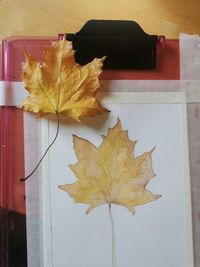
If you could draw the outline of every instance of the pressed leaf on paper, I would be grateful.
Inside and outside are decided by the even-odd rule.
[[[102,69],[104,58],[98,59],[96,58],[91,62],[83,66],[81,66],[75,62],[74,53],[71,42],[64,40],[60,40],[52,43],[52,46],[48,47],[44,52],[44,62],[42,65],[28,53],[25,53],[26,60],[24,65],[22,77],[25,84],[25,88],[30,94],[21,106],[24,110],[36,113],[40,116],[52,113],[59,113],[71,117],[76,120],[79,120],[81,116],[92,116],[108,111],[104,108],[103,108],[96,98],[96,95],[100,87],[99,79],[98,79]]]
[[[159,195],[155,195],[146,189],[149,180],[155,176],[152,166],[152,159],[151,155],[154,149],[150,152],[146,152],[138,156],[134,156],[134,150],[136,142],[129,139],[127,131],[122,130],[120,120],[118,120],[116,125],[108,131],[108,135],[104,136],[101,145],[97,147],[89,141],[76,136],[73,137],[74,147],[75,152],[78,162],[70,167],[78,180],[72,184],[60,185],[59,188],[65,191],[73,198],[75,202],[80,203],[88,204],[89,206],[85,213],[88,213],[99,205],[106,204],[114,204],[126,207],[130,212],[134,213],[135,206],[141,205],[159,198]]]

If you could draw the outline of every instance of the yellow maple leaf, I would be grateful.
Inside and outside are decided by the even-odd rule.
[[[24,110],[36,113],[40,116],[52,113],[59,113],[71,117],[76,120],[79,120],[81,116],[92,116],[108,111],[100,105],[96,98],[96,95],[100,87],[99,79],[98,78],[102,70],[104,58],[99,59],[95,59],[91,62],[83,66],[81,66],[75,62],[74,53],[71,42],[64,40],[60,40],[52,43],[52,46],[48,47],[44,52],[44,62],[42,65],[29,54],[25,53],[26,60],[23,69],[22,77],[25,84],[25,88],[31,93],[21,106]]]
[[[111,205],[112,204],[121,205],[127,208],[130,212],[134,213],[135,206],[144,204],[151,201],[158,199],[160,195],[155,195],[145,188],[151,178],[155,176],[152,167],[152,159],[151,155],[154,149],[139,156],[135,157],[133,152],[136,142],[129,139],[127,131],[122,130],[120,120],[118,119],[117,123],[113,128],[109,129],[108,134],[103,139],[103,141],[98,148],[90,142],[88,140],[73,136],[75,154],[76,154],[78,161],[75,165],[69,165],[78,180],[72,184],[60,185],[59,188],[65,191],[73,198],[75,202],[87,204],[90,205],[86,211],[87,214],[93,209],[100,205],[105,204]]]

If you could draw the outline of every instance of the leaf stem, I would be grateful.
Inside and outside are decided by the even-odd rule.
[[[60,121],[58,112],[56,110],[57,124],[57,128],[55,136],[51,143],[46,150],[36,166],[35,167],[31,173],[24,178],[23,177],[19,177],[19,182],[24,182],[32,176],[42,162],[44,158],[52,146],[56,140],[58,136],[60,125]]]
[[[112,215],[111,204],[109,204],[109,216],[111,225],[112,239],[112,267],[117,267],[116,256],[116,240],[115,231],[114,220]]]

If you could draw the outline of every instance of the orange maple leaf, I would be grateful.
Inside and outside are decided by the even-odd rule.
[[[108,131],[107,135],[103,137],[103,141],[98,148],[86,139],[83,139],[76,136],[73,137],[74,144],[74,148],[78,161],[75,165],[69,165],[78,180],[74,183],[59,186],[59,188],[65,191],[73,198],[75,202],[88,204],[89,206],[86,212],[87,214],[93,209],[100,205],[105,204],[111,205],[112,204],[121,205],[127,208],[130,212],[134,213],[135,206],[141,205],[154,200],[158,199],[161,195],[155,195],[145,188],[151,178],[155,176],[152,167],[152,159],[151,155],[154,149],[139,156],[135,157],[133,152],[136,142],[129,139],[127,131],[122,130],[120,120],[118,120],[116,125]]]
[[[99,59],[95,59],[91,62],[83,66],[81,66],[75,62],[74,53],[71,42],[64,40],[60,40],[52,43],[52,46],[48,47],[44,52],[44,62],[42,65],[29,54],[25,53],[26,60],[23,69],[22,77],[25,84],[25,88],[31,93],[21,106],[24,110],[36,113],[40,116],[52,113],[59,113],[71,117],[76,120],[80,120],[80,116],[92,116],[108,111],[104,108],[103,108],[96,98],[96,95],[100,87],[99,79],[98,78],[102,70],[104,58]]]

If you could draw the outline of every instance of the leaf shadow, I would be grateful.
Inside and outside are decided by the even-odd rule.
[[[108,112],[106,113],[97,115],[94,117],[85,117],[81,118],[80,122],[76,121],[73,119],[72,118],[61,115],[60,116],[60,126],[64,126],[68,125],[71,127],[84,126],[82,127],[86,126],[90,128],[97,129],[97,130],[102,128],[106,121],[108,120],[110,112]],[[55,115],[54,114],[48,116],[49,121],[53,122],[53,123],[57,124],[57,119]]]

